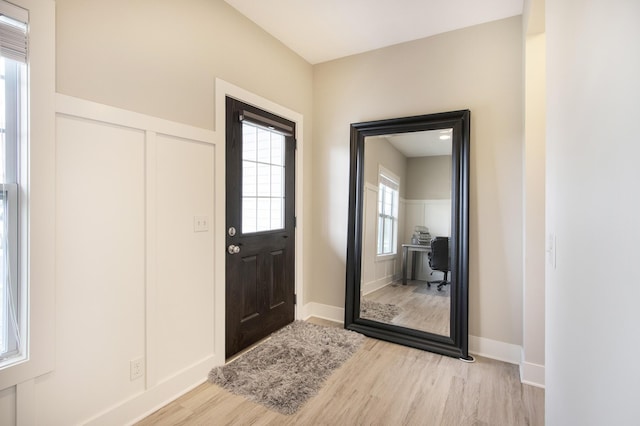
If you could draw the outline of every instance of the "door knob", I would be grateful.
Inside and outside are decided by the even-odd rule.
[[[236,245],[229,245],[228,248],[228,253],[231,254],[236,254],[240,252],[240,247]]]

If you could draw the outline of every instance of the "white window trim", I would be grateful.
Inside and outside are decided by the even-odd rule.
[[[0,390],[22,383],[53,370],[55,355],[55,241],[54,237],[55,213],[55,0],[11,0],[14,4],[29,11],[29,107],[28,120],[29,148],[22,168],[21,209],[19,239],[28,243],[21,245],[21,258],[20,273],[30,281],[28,285],[26,317],[28,328],[24,337],[26,344],[26,357],[22,362],[10,365],[0,370]]]

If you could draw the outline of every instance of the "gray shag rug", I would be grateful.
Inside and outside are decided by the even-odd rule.
[[[272,335],[270,338],[226,365],[212,369],[209,375],[209,381],[231,392],[245,397],[253,401],[287,415],[295,413],[309,398],[316,394],[333,370],[341,366],[360,346],[364,340],[364,336],[341,328],[321,326],[301,321],[295,321]]]
[[[365,299],[361,299],[360,313],[360,317],[363,318],[381,322],[390,322],[394,318],[401,313],[401,308],[398,306],[393,304],[381,303]]]

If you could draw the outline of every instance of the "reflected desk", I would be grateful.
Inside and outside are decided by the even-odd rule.
[[[402,262],[402,284],[405,285],[407,284],[407,265],[409,252],[412,252],[412,257],[411,280],[415,279],[416,275],[416,252],[431,252],[431,245],[407,244],[402,244],[403,253]]]

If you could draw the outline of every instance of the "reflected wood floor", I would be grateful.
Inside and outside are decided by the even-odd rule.
[[[429,287],[426,281],[407,280],[407,285],[402,285],[400,280],[363,296],[365,299],[381,303],[390,303],[398,306],[403,310],[390,323],[396,325],[429,332],[436,334],[450,336],[450,285],[444,286],[441,291],[437,291],[437,284],[433,284]]]
[[[204,383],[141,421],[138,425],[385,425],[460,425],[493,426],[544,425],[544,390],[520,383],[517,366],[479,357],[471,365],[456,359],[442,356],[373,339],[367,338],[361,348],[340,368],[332,374],[316,396],[312,398],[294,415],[286,416],[230,393],[215,385]],[[329,321],[312,319],[314,323],[337,326]]]

